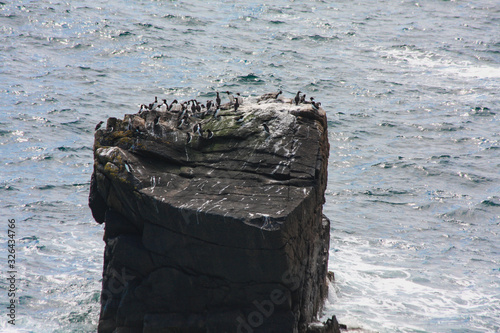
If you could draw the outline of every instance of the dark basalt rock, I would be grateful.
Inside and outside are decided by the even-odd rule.
[[[260,101],[248,99],[236,111],[221,111],[218,117],[188,118],[190,125],[178,125],[178,113],[150,111],[127,115],[124,119],[108,118],[107,128],[96,131],[94,149],[95,160],[89,202],[96,222],[105,223],[105,251],[99,332],[307,332],[320,310],[327,293],[327,266],[329,242],[329,221],[322,213],[327,177],[327,163],[329,148],[324,109],[315,110],[308,104],[294,105],[276,100]],[[203,135],[193,133],[193,125],[201,123]],[[207,129],[212,131],[214,137],[208,138]],[[268,126],[270,133],[264,131],[263,123]]]

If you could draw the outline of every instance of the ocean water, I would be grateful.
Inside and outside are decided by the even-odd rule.
[[[94,126],[100,121],[138,111],[140,103],[151,103],[155,96],[168,99],[213,99],[216,90],[239,92],[245,96],[280,90],[290,98],[299,90],[321,102],[328,115],[330,150],[328,187],[324,212],[332,220],[329,268],[336,274],[322,316],[336,315],[340,323],[365,332],[500,332],[500,3],[496,1],[385,0],[377,1],[276,1],[264,4],[251,1],[115,1],[1,0],[0,7],[0,197],[2,257],[7,258],[7,219],[16,219],[17,312],[15,328],[7,323],[7,281],[0,280],[0,330],[26,332],[95,332],[98,322],[103,250],[103,228],[93,221],[87,202],[93,159],[92,150]],[[4,259],[1,267],[4,277],[8,267]]]

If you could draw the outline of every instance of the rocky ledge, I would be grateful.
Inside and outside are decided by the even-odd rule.
[[[334,317],[326,326],[315,322],[327,293],[327,267],[329,243],[329,220],[321,213],[326,185],[329,147],[325,112],[318,103],[295,102],[271,94],[257,98],[236,99],[222,107],[198,113],[192,103],[193,113],[187,107],[143,107],[138,114],[126,114],[123,120],[110,117],[105,128],[96,130],[94,148],[94,172],[92,176],[89,203],[96,222],[105,223],[105,251],[99,332],[333,332],[339,330]]]

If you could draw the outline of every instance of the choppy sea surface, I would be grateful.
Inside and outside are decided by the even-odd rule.
[[[102,227],[94,222],[87,204],[93,161],[92,150],[94,127],[99,121],[138,111],[140,104],[152,102],[154,98],[212,100],[216,90],[238,92],[245,96],[281,90],[290,98],[299,90],[321,102],[327,113],[330,145],[329,176],[324,213],[332,220],[329,267],[336,275],[324,311],[324,317],[335,315],[342,324],[368,332],[500,332],[500,3],[496,1],[384,0],[376,1],[275,1],[263,4],[252,1],[111,1],[6,0],[0,1],[0,191],[1,233],[0,330],[27,332],[93,332],[97,328],[104,244]],[[16,255],[18,305],[15,328],[7,323],[7,219],[16,219]]]

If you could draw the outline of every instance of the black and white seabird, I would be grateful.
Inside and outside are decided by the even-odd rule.
[[[185,109],[179,114],[178,119],[183,119],[186,115],[187,117],[187,109]]]
[[[300,99],[300,103],[305,103],[306,94],[303,94]]]
[[[157,96],[155,96],[155,100],[154,102],[150,104],[150,110],[155,110],[158,105],[158,101]]]
[[[178,103],[179,102],[175,99],[171,104],[169,108],[170,111],[175,112],[181,112],[182,110],[182,105]]]
[[[277,99],[280,94],[282,94],[282,92],[281,90],[277,92],[267,93],[263,95],[258,98],[257,102],[263,101],[271,99]]]
[[[199,112],[197,113],[201,112],[201,107],[197,100],[196,99],[194,100],[196,112]]]
[[[192,137],[190,133],[189,132],[185,133],[187,134],[187,139],[186,143],[190,143],[192,141]]]
[[[321,102],[314,102],[313,100],[312,104],[312,108],[316,111],[318,111],[320,106],[321,106]]]
[[[206,130],[207,134],[207,139],[212,139],[214,135],[212,131],[209,129]]]
[[[197,123],[193,128],[193,132],[198,134],[201,138],[203,135],[203,131],[201,125],[201,123]]]
[[[219,92],[216,92],[217,96],[216,97],[216,108],[218,108],[221,104],[221,99],[219,95]]]
[[[296,105],[298,105],[300,101],[300,95],[301,91],[298,91],[296,95],[294,100]]]
[[[195,100],[191,100],[191,112],[194,114],[192,115],[196,114],[197,109],[196,107]]]
[[[185,125],[186,122],[184,116],[178,123],[177,128],[180,129],[184,126],[182,125]]]
[[[101,126],[103,123],[103,121],[100,121],[95,127],[95,131],[99,130]]]
[[[235,99],[233,95],[228,91],[225,92],[229,95],[228,96],[230,101],[230,104],[234,104]]]
[[[270,134],[270,130],[268,126],[266,125],[268,124],[263,123],[264,130],[266,134]]]
[[[220,109],[218,106],[214,113],[213,117],[217,119],[218,119],[220,111]]]
[[[237,93],[235,98],[238,102],[240,106],[241,105],[243,104],[243,97],[239,95],[241,94],[239,93]]]
[[[239,100],[238,98],[235,98],[234,109],[235,113],[236,112],[240,105]]]
[[[162,112],[166,112],[168,110],[168,106],[167,101],[166,99],[163,99],[163,103],[159,106],[159,111]]]

